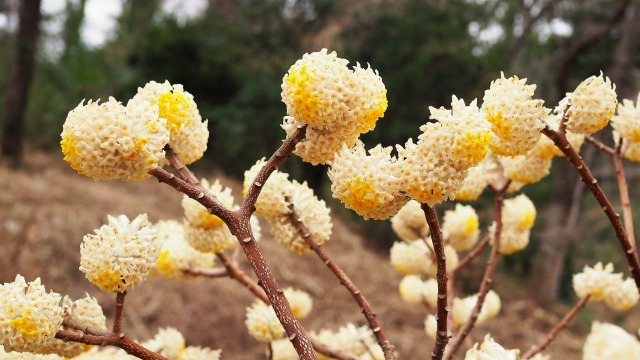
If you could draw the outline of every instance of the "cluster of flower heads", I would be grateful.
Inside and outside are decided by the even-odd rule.
[[[262,190],[256,202],[256,213],[265,217],[271,225],[271,231],[277,242],[290,252],[298,254],[308,254],[313,252],[296,225],[292,223],[290,205],[292,205],[300,220],[305,226],[318,244],[322,244],[331,238],[332,224],[329,210],[324,201],[317,198],[312,189],[305,183],[299,183],[295,180],[289,181],[288,174],[275,170],[265,184],[260,184]],[[264,159],[261,159],[245,173],[244,182],[244,194],[246,195],[250,186],[255,185],[256,176],[265,163]]]
[[[301,125],[307,125],[307,138],[296,146],[295,153],[305,161],[315,164],[324,164],[331,160],[334,154],[345,144],[352,147],[359,135],[373,129],[378,119],[382,117],[387,108],[386,89],[379,75],[371,68],[364,69],[358,64],[351,69],[347,68],[348,60],[337,57],[336,53],[324,49],[318,52],[306,54],[292,65],[283,79],[281,97],[287,108],[287,116],[284,121],[283,126],[288,135]]]
[[[493,339],[488,333],[480,344],[476,343],[472,348],[468,350],[465,356],[465,360],[483,360],[490,359],[513,360],[519,360],[519,350],[507,350],[497,343]]]
[[[164,163],[165,156],[164,147],[169,144],[187,165],[201,158],[206,149],[209,134],[206,120],[203,122],[191,94],[183,90],[182,85],[172,85],[167,82],[161,84],[152,81],[143,88],[139,88],[136,95],[124,105],[111,97],[104,103],[90,101],[85,104],[83,101],[69,113],[63,127],[61,145],[65,160],[79,173],[97,180],[135,180],[149,177],[148,172]]]
[[[80,251],[81,255],[80,268],[90,282],[107,292],[123,292],[131,290],[145,280],[159,255],[160,244],[157,238],[157,230],[150,225],[146,214],[141,214],[131,221],[124,214],[117,217],[108,216],[109,223],[95,230],[95,234],[89,234],[85,235]]]
[[[246,309],[245,324],[250,335],[255,339],[261,342],[272,342],[284,337],[286,333],[284,329],[279,321],[273,308],[269,305],[260,300],[256,299],[253,304]],[[304,319],[310,314],[313,304],[311,296],[303,291],[288,287],[284,290],[284,294],[287,299],[296,319]]]
[[[537,212],[534,204],[524,193],[513,198],[504,200],[504,205],[502,215],[502,230],[500,236],[499,251],[503,254],[508,255],[523,249],[528,245],[530,237],[530,233],[536,218]],[[494,244],[493,239],[496,229],[496,223],[494,222],[489,229],[492,240],[489,244]]]
[[[593,322],[591,332],[587,337],[583,347],[583,360],[597,360],[608,359],[631,360],[640,358],[640,341],[634,336],[630,334],[620,327],[612,324],[597,322]]]
[[[640,297],[638,290],[632,278],[623,279],[623,273],[613,273],[613,264],[610,263],[605,266],[598,262],[594,267],[585,266],[582,272],[574,275],[573,280],[573,287],[578,297],[583,298],[590,295],[590,301],[603,301],[609,308],[620,312],[628,310],[637,304]]]
[[[633,101],[624,98],[618,106],[617,113],[611,120],[611,123],[614,130],[614,137],[617,142],[624,138],[623,155],[630,160],[636,162],[640,161],[640,94],[639,92],[635,107]]]

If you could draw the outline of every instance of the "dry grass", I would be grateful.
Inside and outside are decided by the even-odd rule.
[[[84,296],[85,292],[97,297],[110,318],[113,312],[114,296],[102,293],[85,279],[79,269],[79,247],[84,234],[91,232],[105,222],[107,214],[124,214],[131,216],[146,212],[151,221],[181,217],[180,194],[165,185],[149,180],[128,183],[118,182],[95,182],[77,174],[64,163],[59,155],[33,154],[28,157],[26,166],[17,172],[0,166],[0,281],[11,281],[18,272],[30,280],[39,276],[47,288],[76,298]],[[159,327],[174,326],[184,334],[188,344],[221,348],[226,359],[262,358],[265,347],[248,336],[244,327],[244,308],[253,301],[253,296],[244,288],[228,279],[203,279],[187,282],[150,279],[127,296],[124,330],[131,337],[145,339],[152,336]],[[423,319],[428,311],[403,304],[396,290],[401,276],[392,269],[387,257],[366,247],[361,237],[350,231],[342,221],[335,219],[332,239],[325,247],[361,289],[377,312],[390,339],[398,348],[403,359],[427,359],[433,342],[423,334]],[[271,239],[265,224],[260,245],[281,286],[293,286],[308,291],[314,298],[314,310],[309,318],[302,321],[306,329],[336,328],[348,322],[365,323],[356,304],[333,276],[315,256],[290,255]],[[472,336],[477,341],[489,330],[501,344],[526,350],[534,340],[539,340],[567,308],[560,307],[556,313],[533,309],[531,301],[522,300],[522,291],[507,279],[497,279],[498,292],[504,297],[503,316],[473,331]],[[552,346],[549,352],[556,359],[572,360],[581,358],[581,348],[586,327],[582,321],[576,321],[570,332],[564,333]],[[239,184],[219,175],[223,184],[232,186],[236,195],[240,193]],[[480,263],[469,271],[482,271]]]

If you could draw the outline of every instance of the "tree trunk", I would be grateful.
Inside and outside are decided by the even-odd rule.
[[[10,165],[16,167],[21,164],[25,126],[24,116],[27,102],[27,98],[33,74],[35,59],[35,53],[39,32],[39,27],[41,16],[40,8],[41,0],[20,1],[19,14],[19,26],[16,41],[16,48],[14,60],[10,71],[6,88],[4,130],[2,142],[2,156],[6,158]]]

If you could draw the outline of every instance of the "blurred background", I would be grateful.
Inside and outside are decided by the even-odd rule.
[[[0,138],[4,202],[0,208],[0,236],[18,238],[21,231],[8,228],[14,199],[7,194],[17,175],[8,171],[32,171],[32,175],[60,161],[59,136],[67,113],[83,99],[107,99],[110,95],[124,102],[149,80],[178,82],[193,94],[203,117],[208,119],[211,135],[206,157],[195,165],[197,170],[238,178],[260,157],[271,155],[285,136],[279,126],[286,109],[280,98],[280,83],[287,70],[304,53],[327,48],[338,52],[338,56],[377,68],[387,88],[389,107],[376,129],[362,138],[368,144],[395,145],[419,134],[419,126],[428,121],[428,106],[449,106],[453,94],[468,101],[479,98],[501,71],[537,83],[536,95],[551,109],[584,78],[604,72],[617,86],[618,97],[635,100],[640,89],[640,1],[622,0],[215,0],[0,0]],[[600,259],[614,262],[620,272],[627,267],[606,218],[562,158],[557,160],[550,176],[523,189],[539,208],[531,245],[525,251],[504,258],[499,271],[520,291],[548,308],[560,303],[576,301],[571,286],[571,274]],[[387,222],[363,221],[333,202],[332,207],[350,230],[362,236],[367,246],[385,257],[395,238]],[[309,166],[294,156],[281,167],[295,178],[308,181],[322,197],[331,202],[326,168]],[[585,143],[581,152],[617,207],[615,173],[610,159]],[[626,162],[632,202],[638,198],[637,182],[640,168]],[[480,211],[491,206],[491,198],[475,203]],[[3,271],[1,281],[12,280],[16,271]],[[613,143],[607,129],[600,136],[605,143]]]

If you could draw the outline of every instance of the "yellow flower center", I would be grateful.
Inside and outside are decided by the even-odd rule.
[[[159,117],[167,119],[167,128],[170,132],[172,134],[190,121],[190,117],[192,106],[190,102],[182,93],[170,91],[158,97]]]
[[[385,88],[376,106],[372,107],[369,111],[362,115],[364,116],[358,120],[358,125],[356,131],[359,133],[364,133],[374,129],[376,124],[377,120],[383,116],[388,106],[386,95],[387,91]]]
[[[159,255],[156,261],[156,264],[159,270],[163,275],[167,275],[171,274],[175,271],[174,262],[173,258],[167,250],[162,250]]]
[[[474,233],[474,232],[478,230],[479,226],[478,218],[474,216],[469,216],[466,220],[465,235],[470,235]]]
[[[297,72],[292,69],[287,77],[285,77],[285,81],[294,89],[293,94],[293,105],[299,118],[306,121],[311,120],[318,116],[320,106],[320,102],[318,98],[314,96],[309,88],[309,84],[313,82],[314,78],[310,74],[305,64]]]
[[[535,211],[528,211],[530,212],[526,212],[521,220],[519,225],[521,230],[526,230],[531,228],[532,227],[535,220],[536,215]]]
[[[124,285],[120,272],[114,272],[109,269],[107,269],[99,274],[91,277],[90,281],[96,285],[102,288],[112,292],[116,291],[120,286]]]
[[[490,133],[487,132],[475,133],[469,131],[465,133],[464,139],[458,142],[455,147],[462,147],[462,155],[469,160],[471,164],[476,164],[485,158],[488,151],[488,144],[490,143],[491,137]]]
[[[10,326],[17,330],[21,333],[23,337],[27,338],[32,337],[38,337],[41,331],[39,331],[37,324],[30,319],[33,314],[33,308],[29,308],[24,311],[23,315],[19,318],[13,319],[10,322]]]
[[[223,224],[223,220],[218,217],[209,213],[206,209],[203,209],[198,212],[198,227],[206,229],[212,229],[217,227]]]

